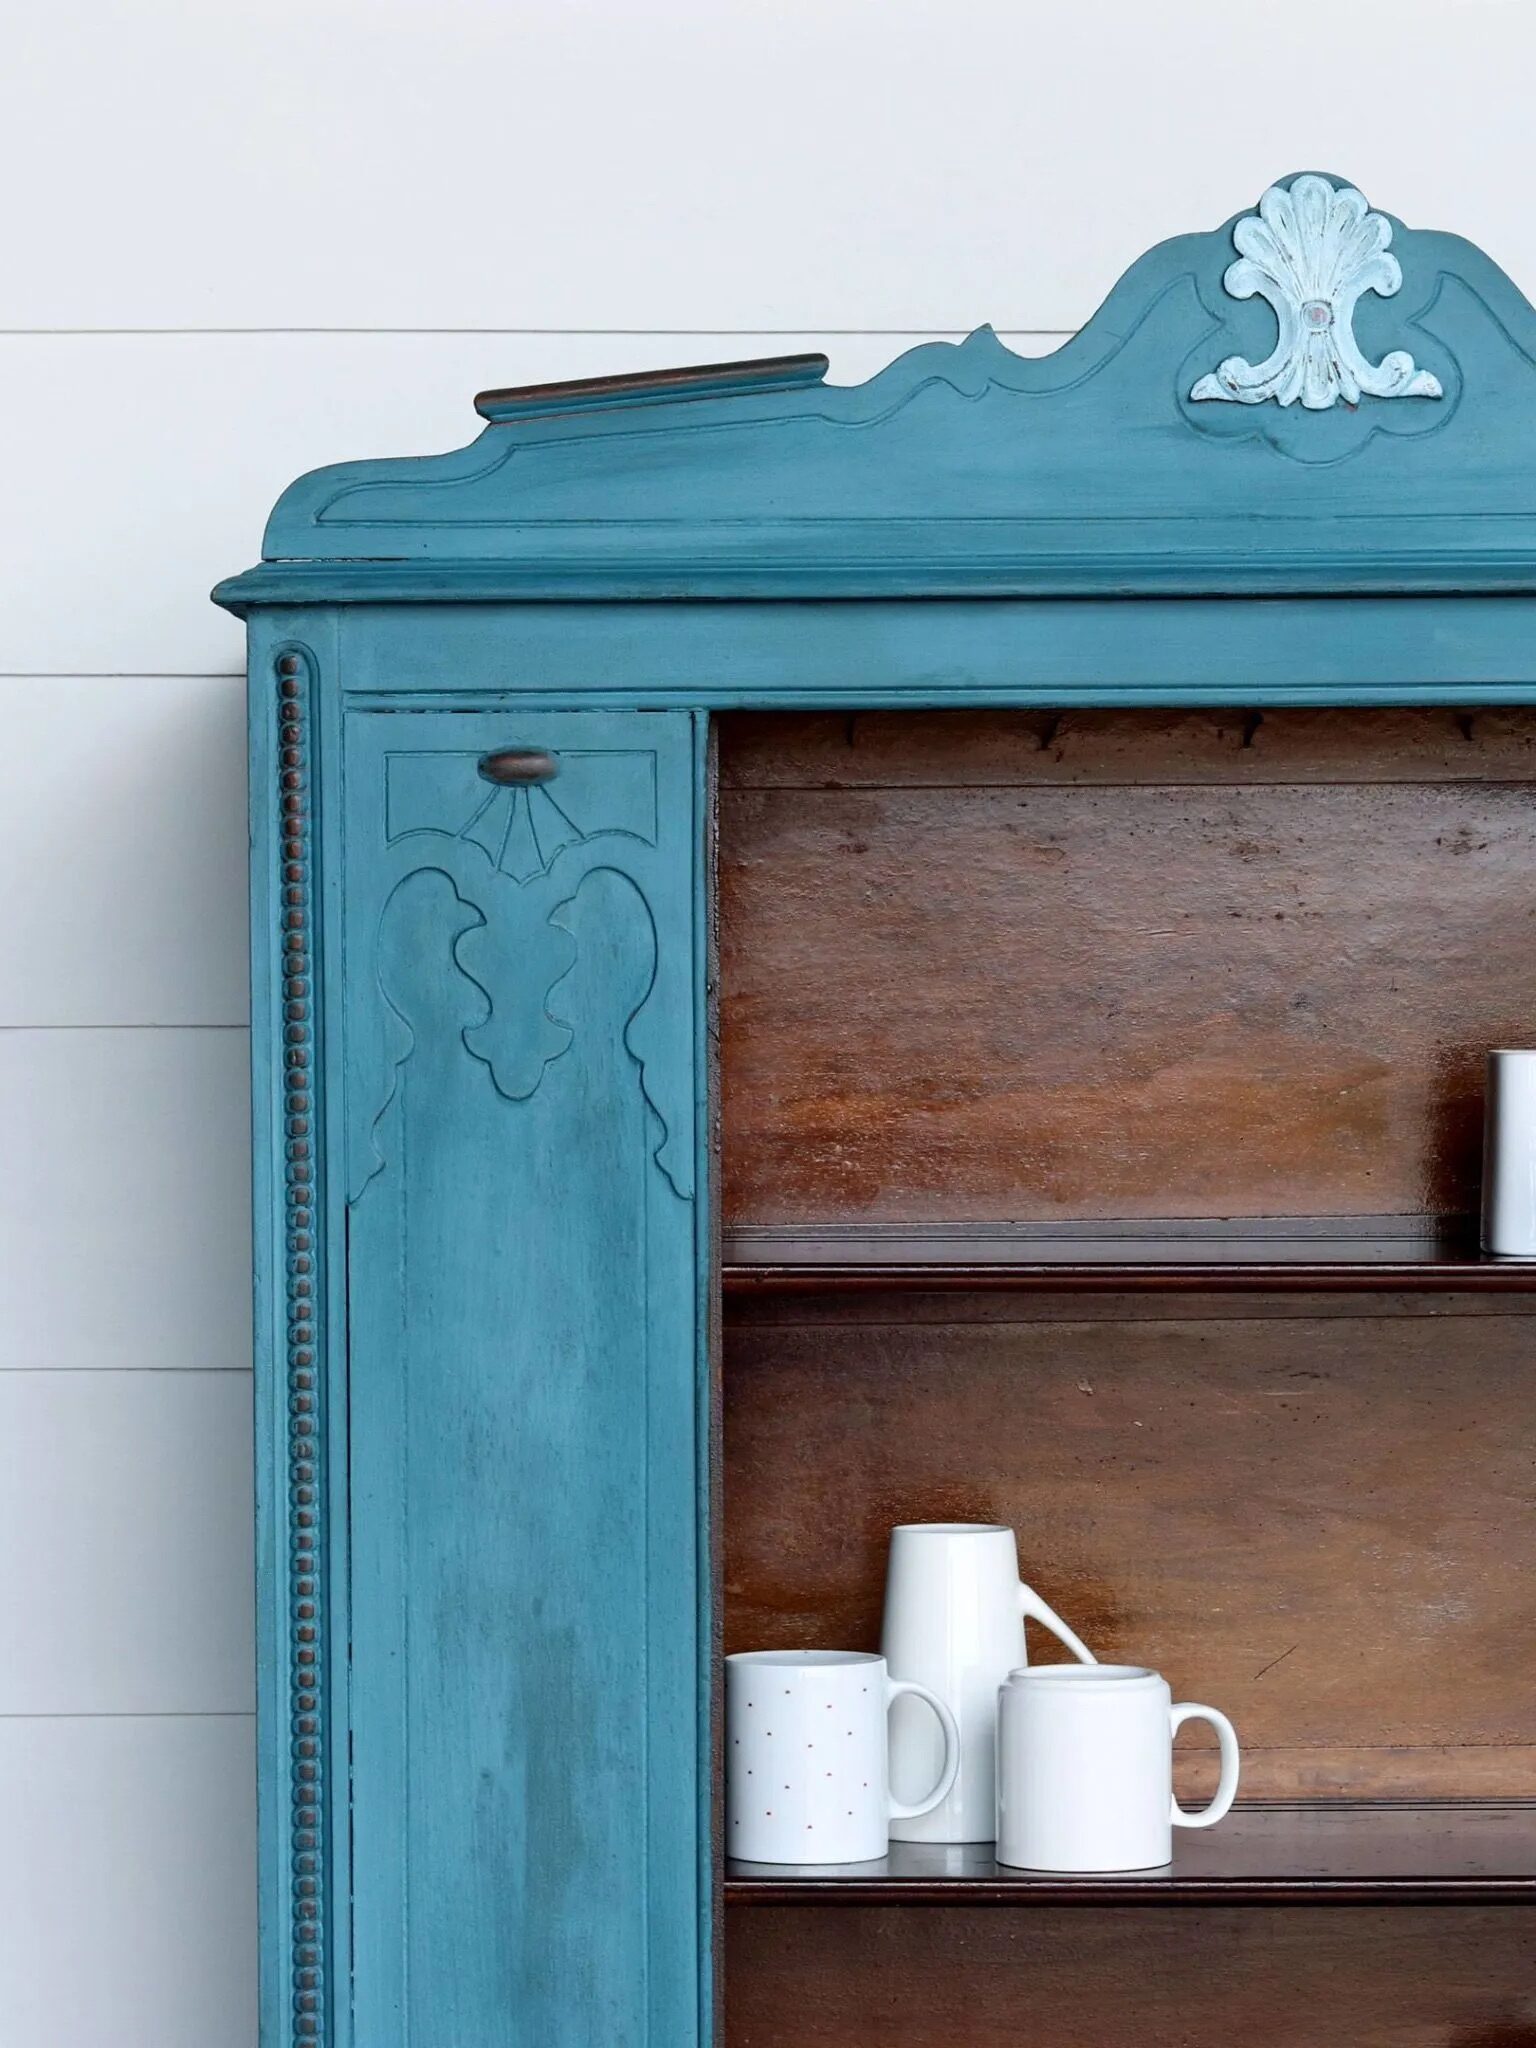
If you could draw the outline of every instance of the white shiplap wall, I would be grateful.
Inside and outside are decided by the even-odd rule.
[[[265,509],[290,475],[328,459],[443,448],[468,438],[478,386],[827,345],[839,380],[862,378],[910,342],[991,319],[1023,349],[1053,346],[1148,242],[1220,219],[1288,168],[1332,168],[1413,221],[1462,230],[1536,286],[1536,183],[1527,95],[1536,67],[1536,9],[1523,0],[1338,0],[1319,11],[1092,0],[556,0],[51,1],[8,18],[0,67],[0,176],[9,198],[0,271],[0,1505],[0,2038],[21,2048],[253,2048],[254,1988],[241,648],[238,628],[204,600],[213,579],[254,559]]]

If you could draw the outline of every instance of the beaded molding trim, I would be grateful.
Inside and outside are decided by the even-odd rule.
[[[286,1390],[287,1396],[287,1566],[289,1621],[289,1743],[292,1808],[290,1836],[292,2035],[308,2048],[325,2040],[324,1750],[321,1616],[322,1570],[319,1541],[322,1444],[320,1425],[315,1147],[313,858],[309,707],[312,672],[307,657],[288,651],[278,657],[278,785],[281,823],[277,895],[282,935],[281,1007]]]

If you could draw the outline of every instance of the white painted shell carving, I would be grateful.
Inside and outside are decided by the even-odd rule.
[[[1224,289],[1236,299],[1264,296],[1275,312],[1279,331],[1275,352],[1257,365],[1234,355],[1194,383],[1191,400],[1225,400],[1251,405],[1273,398],[1282,408],[1298,400],[1306,410],[1324,410],[1341,400],[1353,407],[1363,396],[1441,398],[1443,386],[1431,372],[1417,369],[1409,352],[1393,349],[1375,366],[1363,357],[1352,328],[1355,303],[1368,290],[1390,298],[1402,287],[1401,265],[1389,251],[1391,223],[1369,209],[1363,195],[1353,187],[1333,187],[1324,177],[1309,175],[1296,178],[1289,189],[1273,185],[1263,195],[1256,213],[1241,218],[1232,235],[1240,257],[1224,272]]]

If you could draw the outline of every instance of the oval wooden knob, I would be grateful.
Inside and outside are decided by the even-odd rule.
[[[516,786],[543,783],[555,778],[559,772],[558,758],[548,750],[533,748],[509,748],[486,754],[479,760],[478,771],[482,778],[499,785]]]

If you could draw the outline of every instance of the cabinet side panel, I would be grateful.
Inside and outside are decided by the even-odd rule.
[[[682,2048],[701,2039],[700,1603],[708,1566],[699,1541],[701,1339],[696,1274],[699,809],[693,721],[687,714],[359,714],[346,725],[346,1058],[349,1231],[355,2029],[371,2048]],[[505,787],[479,775],[480,756],[516,747],[556,756],[556,780]]]

